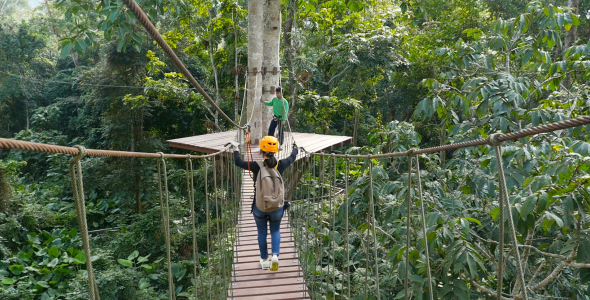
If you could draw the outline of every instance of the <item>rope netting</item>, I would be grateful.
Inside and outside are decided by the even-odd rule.
[[[572,262],[576,254],[558,255],[540,250],[523,241],[526,237],[519,233],[514,222],[522,204],[513,203],[505,180],[509,175],[504,172],[503,142],[590,124],[590,116],[583,116],[578,118],[530,128],[519,132],[507,134],[496,133],[487,138],[423,149],[413,149],[402,152],[365,155],[310,153],[303,149],[304,157],[297,162],[295,174],[285,180],[298,180],[298,186],[292,193],[291,226],[311,299],[441,299],[451,289],[463,288],[458,281],[469,282],[464,288],[476,290],[486,297],[498,299],[526,299],[539,297],[538,290],[556,278],[566,265],[578,268],[590,268],[590,263]],[[492,272],[495,276],[495,290],[488,288],[490,278],[482,278],[483,282],[462,276],[451,282],[435,281],[433,273],[449,272],[457,266],[440,265],[445,258],[438,252],[433,253],[436,233],[435,211],[444,206],[431,197],[427,200],[423,195],[423,187],[434,186],[429,182],[425,183],[421,177],[420,161],[428,161],[426,154],[435,155],[439,152],[489,144],[488,152],[495,152],[498,181],[489,183],[496,191],[496,200],[485,205],[497,205],[498,216],[490,224],[497,232],[497,241],[485,240],[492,251],[456,238],[457,248],[463,249],[452,254],[458,256],[480,254],[493,266]],[[541,266],[535,271],[527,261],[531,250],[552,259],[558,258],[569,261],[560,263],[544,280],[538,279]],[[405,166],[406,170],[397,169],[397,180],[389,186],[375,186],[374,177],[378,176],[382,181],[387,164]],[[405,194],[387,194],[382,191],[393,190],[392,185],[399,185]],[[463,217],[459,222],[476,222],[475,218]],[[437,245],[437,249],[450,249],[453,245]],[[375,197],[374,191],[380,191],[379,199]],[[505,236],[510,239],[510,245],[504,242]],[[508,286],[504,280],[513,278]],[[441,191],[429,191],[430,195]],[[351,188],[351,177],[354,182]]]
[[[529,291],[533,292],[548,283],[527,284],[525,276],[527,272],[526,260],[521,257],[522,248],[528,253],[530,245],[519,244],[512,213],[515,204],[510,203],[503,165],[502,142],[538,134],[590,124],[590,117],[584,117],[531,128],[521,132],[509,134],[493,134],[487,139],[423,149],[414,149],[403,152],[365,155],[347,155],[304,152],[291,171],[285,172],[286,191],[293,203],[289,225],[294,237],[311,298],[365,298],[386,299],[392,296],[380,289],[389,280],[403,282],[403,292],[394,296],[408,299],[427,294],[433,300],[441,283],[433,281],[431,272],[432,228],[429,219],[434,204],[423,199],[423,183],[420,174],[420,153],[432,153],[447,149],[457,149],[486,143],[494,147],[498,169],[498,217],[496,221],[499,229],[498,241],[487,241],[499,245],[492,256],[498,275],[496,292],[487,289],[472,280],[473,286],[499,299],[511,299],[506,292],[502,279],[507,271],[506,255],[513,256],[517,262],[513,292],[518,299],[527,299]],[[75,204],[85,255],[91,258],[90,241],[86,217],[81,159],[86,156],[157,158],[157,176],[162,225],[166,247],[166,256],[168,272],[169,298],[175,299],[176,292],[172,252],[171,223],[179,230],[177,221],[187,216],[171,210],[168,182],[166,158],[186,159],[186,193],[188,218],[186,229],[192,231],[192,242],[194,299],[219,299],[227,297],[227,289],[232,278],[233,246],[237,239],[235,227],[240,209],[241,175],[226,150],[203,156],[99,150],[87,149],[81,146],[66,147],[0,138],[0,148],[67,154],[72,155],[70,167]],[[404,187],[400,209],[397,215],[384,215],[388,204],[375,196],[375,176],[381,177],[383,163],[392,163],[392,159],[407,161],[407,172],[398,174],[407,179],[396,183]],[[89,299],[100,299],[92,262],[88,259],[86,264],[89,282]],[[195,190],[195,172],[192,165],[194,159],[198,159],[203,170],[201,190]],[[198,224],[207,228],[207,242],[205,248],[200,250],[197,239]],[[396,223],[398,233],[405,235],[405,244],[387,232],[392,223]],[[391,272],[391,255],[397,263],[396,280],[383,271]],[[504,223],[508,224],[508,236],[512,244],[504,244]],[[422,272],[426,273],[426,279],[418,284],[414,276]],[[200,207],[196,207],[195,193],[201,193],[205,199],[199,199]],[[417,256],[420,265],[410,264],[410,258]],[[590,268],[590,264],[578,263],[577,267]],[[350,185],[351,175],[355,178],[354,186]],[[386,249],[393,241],[395,249]]]
[[[68,147],[0,138],[0,148],[71,155],[70,173],[80,236],[85,256],[89,285],[89,300],[100,300],[100,295],[97,280],[91,259],[91,239],[89,235],[86,211],[85,193],[83,183],[82,159],[87,156],[153,158],[157,159],[156,169],[160,214],[165,245],[168,288],[168,299],[176,299],[178,292],[174,282],[180,279],[173,269],[178,266],[174,262],[178,257],[181,241],[173,241],[172,236],[176,232],[192,232],[191,246],[193,267],[192,278],[194,293],[192,299],[225,299],[227,295],[227,288],[231,280],[231,268],[233,257],[232,249],[236,238],[235,226],[238,218],[240,202],[240,173],[233,163],[233,158],[227,155],[228,149],[208,155],[185,155],[101,150],[87,149],[81,146]],[[186,159],[186,167],[184,171],[186,179],[185,194],[179,198],[170,196],[168,173],[172,172],[167,169],[166,158]],[[207,237],[206,248],[200,250],[197,238],[197,231],[203,227],[206,231]],[[199,184],[199,190],[195,186],[195,178],[198,174],[193,167],[193,162],[196,158],[204,171],[200,176],[203,184]],[[177,205],[185,200],[189,203],[185,210],[178,211],[171,210],[172,200]],[[195,194],[203,195],[200,199],[195,199]]]

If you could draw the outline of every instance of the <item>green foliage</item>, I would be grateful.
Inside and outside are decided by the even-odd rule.
[[[299,114],[298,118],[302,128],[307,129],[313,129],[314,132],[326,134],[330,133],[337,134],[341,129],[343,132],[346,128],[345,124],[350,124],[354,122],[354,118],[362,106],[359,101],[351,98],[341,99],[335,96],[330,97],[326,96],[322,96],[312,93],[308,93],[300,96],[298,109]]]
[[[81,243],[76,230],[63,229],[50,232],[31,233],[27,234],[28,245],[20,249],[17,255],[9,260],[3,260],[0,264],[2,268],[0,275],[0,283],[4,287],[13,288],[17,291],[8,292],[9,295],[15,293],[23,296],[31,293],[35,298],[39,297],[45,299],[56,299],[64,297],[69,293],[69,281],[82,269],[86,261],[86,257],[80,249]]]

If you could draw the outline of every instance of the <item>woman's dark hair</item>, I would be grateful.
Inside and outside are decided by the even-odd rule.
[[[278,162],[275,156],[274,158],[274,153],[270,152],[269,152],[264,153],[265,160],[264,158],[264,163],[267,167],[274,168],[278,163]]]

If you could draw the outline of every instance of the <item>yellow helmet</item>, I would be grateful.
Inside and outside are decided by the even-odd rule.
[[[264,136],[260,142],[260,149],[264,152],[272,152],[277,153],[278,151],[279,144],[278,139],[272,136]]]

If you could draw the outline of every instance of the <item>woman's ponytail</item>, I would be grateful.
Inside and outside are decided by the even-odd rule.
[[[275,156],[274,157],[274,153],[270,152],[272,153],[266,153],[265,156],[264,163],[267,167],[271,168],[275,168],[277,166],[278,162]]]

